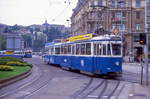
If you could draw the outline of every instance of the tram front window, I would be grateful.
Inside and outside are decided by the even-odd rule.
[[[116,56],[121,55],[121,44],[112,44],[112,51],[113,55],[118,55]]]

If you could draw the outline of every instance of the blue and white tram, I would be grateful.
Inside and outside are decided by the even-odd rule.
[[[89,72],[97,74],[104,74],[113,73],[122,72],[122,59],[123,61],[122,54],[122,42],[120,37],[119,36],[109,35],[104,35],[106,36],[93,37],[92,39],[88,40],[83,40],[72,42],[54,43],[50,43],[46,44],[46,48],[50,49],[49,50],[48,54],[44,56],[44,61],[51,64],[55,64],[59,65],[63,67],[67,67],[69,68],[87,72]]]

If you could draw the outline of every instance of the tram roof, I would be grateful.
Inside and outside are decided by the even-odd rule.
[[[98,41],[121,41],[121,36],[111,35],[105,35],[103,36],[99,36],[91,38],[93,39],[87,40],[83,40],[71,42],[70,41],[57,43],[54,42],[48,43],[45,44],[45,47],[54,46],[52,45],[59,46],[60,45],[71,44],[85,42]]]

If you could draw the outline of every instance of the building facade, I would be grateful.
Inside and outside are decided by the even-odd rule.
[[[73,11],[72,18],[71,16],[71,21],[72,35],[78,35],[90,33],[95,33],[98,29],[102,28],[104,31],[113,32],[114,30],[118,30],[119,34],[123,36],[124,38],[124,55],[128,56],[130,55],[135,57],[144,52],[144,48],[143,46],[139,44],[139,35],[145,33],[145,0],[78,0],[77,6],[76,7]],[[99,33],[100,34],[104,32]]]

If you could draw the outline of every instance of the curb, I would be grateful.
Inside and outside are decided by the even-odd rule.
[[[31,74],[32,72],[32,66],[31,69],[26,72],[25,72],[21,74],[7,79],[1,80],[0,81],[0,88],[1,88],[10,84],[15,83],[15,82],[25,78]]]

